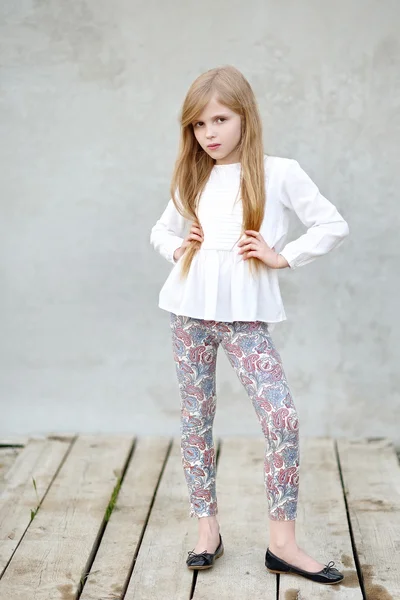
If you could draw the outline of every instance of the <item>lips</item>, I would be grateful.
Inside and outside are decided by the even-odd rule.
[[[220,144],[212,144],[214,145],[210,145],[206,146],[211,149],[212,149],[216,148],[220,146]]]

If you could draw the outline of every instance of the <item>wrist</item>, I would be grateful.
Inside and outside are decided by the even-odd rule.
[[[275,268],[280,269],[288,267],[289,265],[288,261],[280,254],[278,252],[276,255],[276,261]]]
[[[182,246],[176,248],[173,254],[173,259],[176,263],[178,261],[181,255]]]

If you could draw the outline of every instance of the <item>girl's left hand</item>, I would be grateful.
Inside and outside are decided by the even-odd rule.
[[[274,250],[274,248],[270,248],[265,241],[260,232],[252,230],[246,230],[245,233],[247,237],[238,241],[238,246],[242,247],[238,252],[239,254],[243,254],[243,259],[245,260],[252,257],[256,257],[263,262],[270,268],[279,268],[279,255]]]

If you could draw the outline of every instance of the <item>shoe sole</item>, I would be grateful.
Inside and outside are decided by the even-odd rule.
[[[319,583],[325,585],[334,585],[342,582],[344,578],[341,579],[337,581],[329,581],[331,582],[325,581],[327,582],[320,581],[316,581],[310,578],[304,576],[298,573],[289,571],[283,571],[273,570],[266,567],[269,572],[271,573],[278,574],[282,574],[295,575],[304,579],[308,579],[315,582],[315,583]]]
[[[215,565],[213,564],[209,565],[201,566],[191,566],[187,565],[187,568],[191,570],[203,570],[212,568]],[[214,558],[214,561],[220,557],[224,554],[224,548],[223,548],[220,553],[216,554]]]

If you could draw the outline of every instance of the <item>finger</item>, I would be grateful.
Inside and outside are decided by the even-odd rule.
[[[244,246],[250,243],[258,243],[258,239],[257,241],[254,237],[249,237],[244,239],[243,239],[238,242],[238,245],[243,246]]]
[[[252,257],[256,257],[258,256],[258,252],[256,251],[250,251],[246,253],[247,254],[242,257],[247,259]]]
[[[257,244],[253,242],[255,241],[252,241],[245,243],[241,248],[240,252],[245,252],[249,250],[250,249],[257,249]]]
[[[243,237],[239,240],[238,245],[241,245],[254,241],[254,236],[245,236],[243,233],[244,237]],[[256,233],[258,232],[253,232]]]
[[[244,232],[248,235],[249,235],[260,238],[262,237],[260,233],[254,230],[247,230]]]
[[[191,232],[192,233],[196,233],[201,235],[203,233],[201,229],[196,227],[192,227]]]

